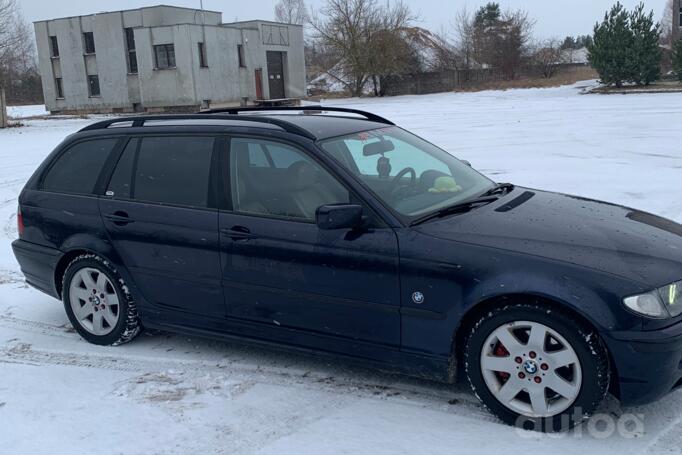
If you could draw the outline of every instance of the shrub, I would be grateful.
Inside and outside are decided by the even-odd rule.
[[[619,1],[605,16],[603,22],[595,24],[593,41],[588,47],[589,54],[588,59],[599,75],[603,84],[620,87],[627,82],[632,82],[638,85],[648,85],[661,77],[661,51],[659,47],[659,41],[661,33],[659,24],[655,22],[653,12],[646,14],[642,2],[630,14]]]
[[[659,79],[661,75],[661,64],[662,54],[659,44],[661,32],[659,24],[654,21],[654,14],[652,10],[648,15],[644,10],[644,4],[640,3],[630,15],[630,27],[632,31],[634,40],[631,55],[633,72],[631,81],[639,85],[647,85]]]
[[[625,8],[618,1],[605,16],[603,22],[595,25],[593,42],[588,48],[588,58],[590,63],[599,74],[602,83],[619,87],[631,79],[634,71],[632,64],[631,55],[634,42],[634,35],[629,25],[629,15]]]

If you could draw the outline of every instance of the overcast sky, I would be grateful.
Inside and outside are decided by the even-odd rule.
[[[616,0],[498,0],[504,8],[525,9],[537,20],[536,33],[541,38],[592,33],[593,25]],[[19,0],[26,18],[31,21],[133,8],[158,4],[165,4],[199,8],[200,0],[69,0],[65,1],[53,0]],[[421,15],[421,25],[434,31],[449,28],[456,11],[465,6],[473,10],[489,0],[406,0],[407,4]],[[273,19],[276,0],[204,0],[204,7],[211,10],[222,11],[224,22],[252,19]],[[647,9],[654,10],[659,21],[665,8],[666,0],[644,0]],[[308,5],[317,8],[324,4],[324,0],[307,0]],[[634,7],[640,0],[620,0],[629,8]]]

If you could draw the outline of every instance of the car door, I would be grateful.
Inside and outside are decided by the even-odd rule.
[[[100,211],[111,241],[132,275],[145,300],[160,307],[201,315],[225,316],[225,311],[220,276],[218,217],[212,180],[216,169],[215,138],[210,136],[146,136],[132,138],[122,153],[110,181],[106,195],[100,202]]]
[[[220,212],[221,258],[226,306],[231,317],[264,325],[347,339],[355,343],[365,342],[396,347],[400,344],[400,312],[397,239],[393,230],[385,226],[366,210],[371,228],[364,230],[320,230],[314,222],[315,210],[323,204],[361,202],[327,170],[307,153],[293,145],[256,138],[232,137],[225,170],[226,192],[230,193],[230,208]]]

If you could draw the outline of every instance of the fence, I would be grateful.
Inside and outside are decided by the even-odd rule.
[[[447,70],[436,72],[428,72],[389,77],[382,79],[381,84],[384,94],[390,96],[411,94],[416,95],[443,92],[472,87],[486,83],[507,80],[508,76],[505,72],[497,68],[489,69]],[[525,78],[542,77],[542,67],[528,66],[520,69],[517,73],[517,78]],[[582,64],[567,64],[558,66],[558,73],[566,73],[587,67]]]
[[[6,128],[8,124],[8,121],[6,105],[6,101],[4,89],[0,89],[0,128]]]

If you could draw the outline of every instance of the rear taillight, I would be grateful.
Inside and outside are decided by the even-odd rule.
[[[20,206],[18,209],[17,216],[17,226],[19,237],[23,237],[24,231],[25,226],[24,225],[23,215],[22,214]]]

